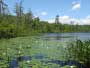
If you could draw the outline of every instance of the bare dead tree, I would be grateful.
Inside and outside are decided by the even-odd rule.
[[[16,17],[17,21],[17,24],[21,24],[23,15],[23,11],[22,0],[21,1],[16,3],[15,6],[15,11],[17,18]]]
[[[15,12],[17,16],[17,17],[21,17],[23,14],[23,9],[22,4],[22,0],[19,2],[21,3],[16,3],[15,8]]]
[[[8,7],[9,6],[2,1],[4,0],[0,0],[0,15],[8,14],[7,13]]]

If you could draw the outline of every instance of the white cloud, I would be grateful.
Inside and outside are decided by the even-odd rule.
[[[59,20],[62,24],[71,24],[73,21],[73,24],[77,24],[82,25],[86,24],[90,25],[90,16],[86,16],[85,18],[81,19],[72,18],[68,16],[61,16],[60,15]],[[50,23],[54,23],[55,21],[55,19],[46,20]]]
[[[70,18],[69,16],[60,16],[59,19],[60,22],[64,24],[69,24],[71,19]],[[55,21],[55,19],[51,19],[47,21],[50,23],[54,23]]]
[[[43,11],[45,12],[41,12],[42,17],[43,16],[46,16],[47,14],[47,12]]]
[[[64,19],[69,19],[69,16],[62,16],[59,18]]]
[[[63,23],[63,24],[67,23],[68,25],[70,21],[70,17],[68,16],[61,16],[60,18],[59,16],[59,21]]]
[[[82,23],[85,24],[89,24],[90,26],[90,16],[86,16],[83,20],[82,18]]]
[[[35,14],[34,18],[40,17],[36,15]]]
[[[81,4],[76,2],[73,2],[72,5],[72,10],[76,10],[81,8]]]
[[[90,19],[90,15],[89,15],[85,17],[88,19]]]
[[[70,23],[74,24],[78,24],[77,23],[81,24],[79,19],[72,18],[68,16],[61,16],[59,19],[59,21],[63,24],[72,24]]]
[[[36,10],[34,14],[35,19],[37,17],[46,16],[48,13],[45,11],[40,10]]]
[[[68,16],[61,16],[60,15],[59,20],[62,24],[71,24],[69,23],[73,20],[75,19],[73,19]],[[54,23],[55,21],[55,19],[51,19],[47,21],[50,23]]]
[[[54,23],[55,21],[54,17],[53,19],[45,20],[48,21],[50,23]]]

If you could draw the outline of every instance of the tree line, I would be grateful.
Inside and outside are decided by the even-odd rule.
[[[40,21],[40,18],[38,17],[34,17],[33,13],[30,9],[27,13],[24,13],[23,7],[22,4],[22,0],[20,3],[16,3],[15,6],[15,10],[14,8],[15,15],[9,14],[10,13],[5,14],[7,13],[3,14],[0,14],[0,38],[11,38],[21,36],[25,36],[41,33],[53,33],[68,32],[90,32],[90,25],[78,25],[78,24],[76,25],[62,24],[57,20],[59,20],[58,18],[59,16],[57,15],[55,19],[55,23],[50,23],[47,21]]]

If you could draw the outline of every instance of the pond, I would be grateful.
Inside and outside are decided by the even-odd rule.
[[[64,49],[67,44],[68,43],[76,40],[77,39],[86,40],[90,39],[90,33],[47,33],[43,34],[39,35],[41,36],[23,37],[14,38],[7,40],[1,40],[0,42],[3,49],[6,49],[2,52],[4,53],[8,53],[3,55],[7,55],[10,59],[9,63],[10,67],[10,68],[14,68],[19,66],[20,68],[20,66],[26,68],[35,68],[36,65],[36,68],[41,68],[39,67],[43,68],[47,67],[48,68],[60,68],[66,66],[70,66],[75,65],[80,67],[78,68],[82,68],[83,67],[79,62],[75,61],[66,61],[65,57],[64,59],[65,50],[66,49]],[[25,66],[27,67],[24,67]]]
[[[90,39],[90,33],[45,33],[47,34],[43,34],[42,37],[45,38],[47,39],[45,40],[51,40],[51,38],[57,41],[57,40],[62,41],[74,40],[72,41],[76,40],[74,39],[86,40]]]

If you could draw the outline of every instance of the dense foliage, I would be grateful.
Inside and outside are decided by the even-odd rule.
[[[39,17],[35,18],[32,17],[32,14],[29,14],[32,12],[24,14],[21,18],[19,18],[16,16],[9,15],[1,16],[0,17],[1,21],[0,19],[0,38],[8,38],[20,36],[24,36],[32,34],[41,33],[45,33],[60,32],[90,32],[90,26],[88,25],[72,25],[64,24],[56,23],[58,24],[54,23],[51,24],[45,21],[40,21]]]
[[[69,55],[65,56],[70,60],[74,60],[78,61],[83,64],[84,64],[85,68],[90,68],[90,40],[86,41],[84,41],[78,40],[74,43],[69,44],[67,48],[66,48],[68,53],[67,54]]]
[[[54,32],[52,33],[59,32],[90,32],[90,26],[88,25],[77,25],[79,24],[75,25],[61,24],[59,21],[59,15],[56,15],[55,21],[56,22],[51,24],[46,21],[42,21],[38,18],[40,17],[34,17],[34,16],[31,10],[30,10],[26,13],[24,13],[23,6],[22,7],[22,2],[18,3],[16,3],[15,6],[15,10],[14,8],[15,15],[9,14],[10,13],[5,14],[7,13],[4,14],[0,13],[0,38],[10,38],[20,36],[25,36],[33,34],[31,35],[35,34],[40,33],[49,33]]]

